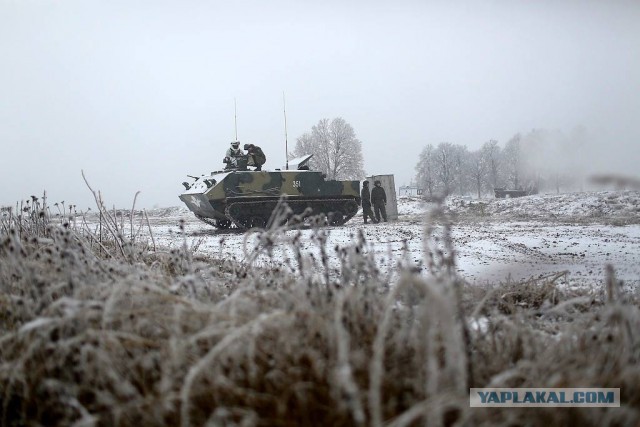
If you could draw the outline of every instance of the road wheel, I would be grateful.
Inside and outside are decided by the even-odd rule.
[[[266,226],[266,220],[264,217],[260,216],[253,216],[249,218],[248,223],[248,228],[260,228],[264,229]]]
[[[218,219],[216,223],[216,227],[220,229],[228,229],[231,225],[231,221],[230,221],[226,219]]]
[[[330,212],[328,215],[328,221],[329,225],[334,226],[336,226],[344,224],[344,215],[341,211],[337,210],[339,211]]]

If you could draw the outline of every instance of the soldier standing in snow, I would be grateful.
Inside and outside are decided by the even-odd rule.
[[[386,196],[385,190],[381,187],[381,183],[378,179],[374,183],[374,187],[371,193],[371,200],[373,204],[375,215],[377,222],[380,222],[381,214],[384,222],[387,222],[387,217],[386,210],[385,206],[387,201]]]
[[[374,217],[373,212],[371,208],[371,196],[369,186],[369,181],[365,180],[363,183],[363,187],[361,191],[361,200],[363,212],[364,224],[367,224],[367,220],[369,217],[374,224],[378,222]]]

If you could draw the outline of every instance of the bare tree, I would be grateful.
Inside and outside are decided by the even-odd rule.
[[[464,195],[469,187],[470,170],[470,154],[466,146],[455,144],[453,152],[454,154],[454,180],[457,185],[458,191],[460,195]]]
[[[469,174],[470,154],[466,146],[443,142],[434,148],[431,144],[427,145],[420,154],[419,161],[415,168],[417,173],[416,177],[419,184],[428,190],[428,196],[432,198],[435,192],[445,196],[457,190],[461,194],[465,194],[469,188]]]
[[[500,147],[496,140],[491,140],[484,143],[481,149],[483,156],[486,160],[488,172],[486,177],[491,191],[498,186],[500,171],[500,159],[502,155]]]
[[[521,138],[520,134],[517,134],[509,140],[505,146],[504,151],[504,156],[506,163],[507,180],[512,184],[514,189],[518,189],[521,184],[521,180],[523,164],[521,142]]]
[[[416,180],[419,186],[427,190],[429,199],[433,198],[436,185],[434,169],[434,148],[431,143],[424,148],[420,154],[418,163],[415,168],[417,173]]]
[[[454,144],[446,142],[438,144],[436,149],[434,159],[435,168],[435,173],[438,183],[441,187],[444,195],[450,194],[453,188],[456,178],[455,174],[456,162],[456,148]]]
[[[293,152],[290,153],[290,157],[294,157],[301,156],[305,154],[312,154],[314,151],[314,145],[312,136],[310,132],[306,132],[297,138],[296,145]],[[312,161],[316,162],[319,160],[315,157]]]
[[[471,180],[477,192],[478,199],[482,198],[482,189],[489,171],[489,165],[486,151],[482,149],[470,153],[469,171]]]
[[[309,164],[313,169],[321,171],[326,174],[328,179],[359,179],[365,175],[363,167],[362,142],[358,140],[352,127],[343,118],[339,117],[332,120],[322,119],[312,127],[311,133],[305,133],[297,139],[295,148],[292,154],[296,156],[301,156],[307,154],[314,154]]]

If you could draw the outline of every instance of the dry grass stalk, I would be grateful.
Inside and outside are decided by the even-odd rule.
[[[276,216],[268,230],[247,236],[243,261],[198,258],[184,235],[182,246],[154,251],[140,238],[131,215],[127,224],[105,209],[98,193],[94,193],[108,233],[103,241],[83,222],[55,221],[44,204],[33,201],[44,217],[7,213],[0,228],[0,425],[384,425],[585,425],[629,425],[640,417],[640,368],[640,316],[638,298],[614,286],[613,271],[609,293],[568,291],[558,288],[556,275],[525,283],[507,283],[488,288],[471,288],[455,275],[455,257],[445,217],[435,213],[425,233],[427,275],[407,267],[394,284],[378,270],[373,252],[361,232],[346,248],[329,248],[325,230],[314,230],[312,241],[315,250],[302,250],[302,236],[295,230],[285,230]],[[515,409],[470,410],[467,387],[621,387],[623,408],[575,409],[563,411]],[[339,261],[334,265],[329,260],[333,250]]]

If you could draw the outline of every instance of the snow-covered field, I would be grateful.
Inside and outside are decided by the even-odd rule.
[[[542,195],[502,200],[479,200],[452,199],[447,201],[448,212],[455,218],[452,234],[459,273],[470,283],[491,283],[526,280],[566,272],[556,283],[574,286],[600,286],[605,278],[605,264],[613,264],[618,279],[630,286],[640,285],[640,191],[606,191],[550,195]],[[360,214],[341,227],[329,227],[321,231],[332,263],[338,263],[335,248],[351,244],[361,230],[366,240],[366,250],[375,252],[379,268],[394,273],[400,258],[427,274],[424,268],[424,244],[425,222],[430,206],[415,198],[399,199],[399,217],[397,221],[364,225]],[[246,257],[245,244],[249,247],[257,240],[235,230],[220,231],[199,221],[185,207],[177,207],[148,211],[156,244],[172,247],[186,243],[195,248],[197,253],[242,260]],[[318,252],[318,230],[286,231],[288,237],[299,234],[303,247],[310,252]],[[292,255],[291,250],[277,242],[271,258],[261,257],[258,261],[264,264],[281,264]],[[184,227],[184,237],[180,230],[181,220]]]

